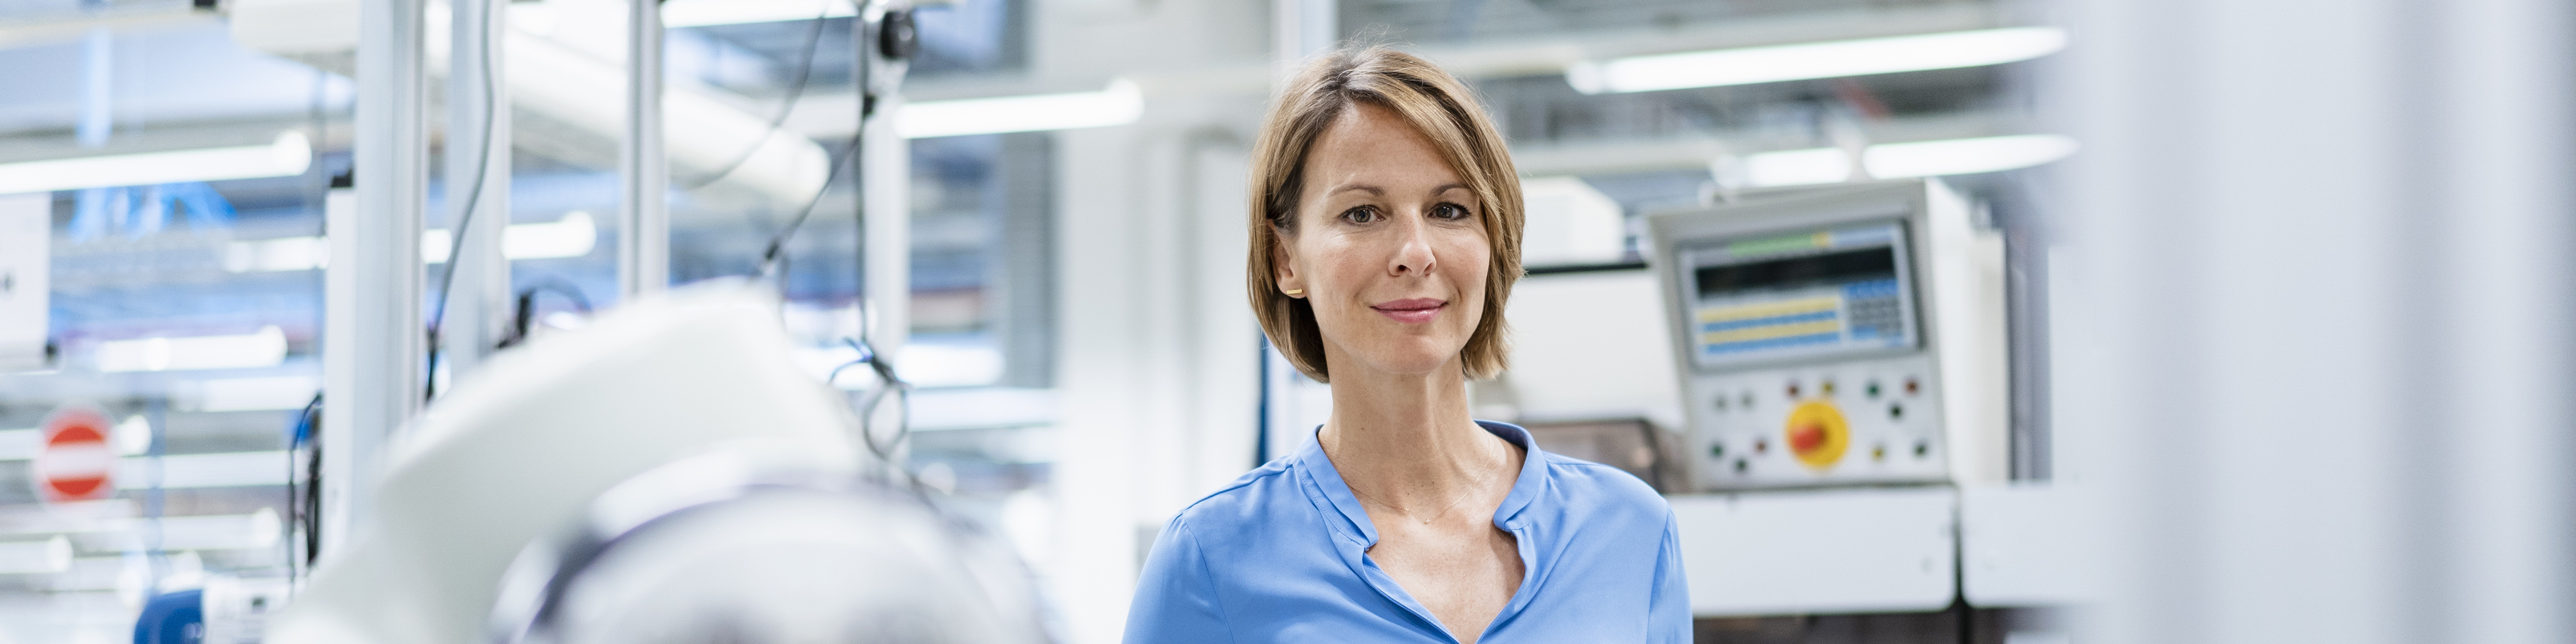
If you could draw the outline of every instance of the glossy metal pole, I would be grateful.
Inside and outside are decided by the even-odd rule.
[[[356,65],[357,86],[353,176],[355,197],[352,206],[327,208],[330,261],[326,278],[326,327],[323,356],[326,399],[323,417],[322,550],[330,551],[345,543],[370,494],[369,475],[389,438],[421,405],[423,344],[421,231],[425,198],[427,150],[425,125],[424,0],[380,0],[362,3]]]
[[[621,142],[621,182],[623,191],[619,232],[618,281],[622,301],[663,290],[668,285],[669,247],[669,224],[665,199],[668,183],[668,165],[663,143],[662,98],[662,45],[664,32],[659,12],[659,0],[631,0],[628,8],[626,126]]]

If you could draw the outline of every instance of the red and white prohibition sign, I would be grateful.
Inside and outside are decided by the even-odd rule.
[[[35,481],[39,497],[50,503],[98,500],[113,496],[115,489],[113,478],[119,459],[110,442],[111,424],[107,417],[96,409],[84,406],[64,406],[48,417],[42,428],[43,445],[34,461]]]

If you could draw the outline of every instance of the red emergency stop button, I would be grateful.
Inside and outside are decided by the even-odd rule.
[[[1788,443],[1794,452],[1803,453],[1813,451],[1823,446],[1827,439],[1825,430],[1821,424],[1813,423],[1808,423],[1792,427],[1788,431]]]
[[[1847,420],[1831,402],[1826,400],[1816,400],[1799,404],[1790,414],[1784,428],[1785,443],[1798,460],[1813,470],[1829,469],[1843,457],[1850,445],[1850,432]]]

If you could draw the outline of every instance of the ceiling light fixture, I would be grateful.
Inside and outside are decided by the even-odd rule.
[[[2059,135],[2034,134],[1939,140],[1871,145],[1862,152],[1863,166],[1871,178],[1888,179],[1955,175],[2003,171],[2037,166],[2072,156],[2080,147],[2073,138]],[[1848,180],[1852,175],[1849,156],[1840,148],[1814,148],[1757,153],[1744,157],[1745,178],[1752,186],[1765,187],[1833,183]]]
[[[819,15],[827,17],[846,17],[854,15],[850,3],[839,0],[668,0],[662,4],[662,22],[665,27],[673,28],[803,20],[813,19]]]
[[[312,161],[311,141],[300,131],[287,130],[267,144],[52,159],[0,164],[0,194],[8,194],[109,187],[302,175]]]
[[[1602,63],[1582,62],[1566,69],[1567,80],[1576,90],[1589,94],[1667,90],[1984,66],[2028,60],[2061,51],[2068,41],[2064,30],[2053,27],[2017,27],[1742,48],[1618,58]]]
[[[896,123],[904,139],[1086,128],[1131,124],[1140,118],[1144,107],[1141,92],[1135,83],[1122,79],[1113,81],[1102,91],[1014,96],[910,103],[902,106]]]
[[[278,326],[268,326],[250,334],[183,337],[161,337],[100,342],[95,354],[98,369],[102,372],[129,372],[271,367],[282,363],[288,349],[287,342]]]
[[[505,230],[502,245],[505,258],[513,260],[584,257],[595,249],[599,234],[594,217],[586,211],[569,211],[558,221],[509,225]],[[224,269],[233,273],[306,270],[327,268],[328,242],[321,236],[298,236],[228,242],[224,255]],[[422,232],[421,250],[425,265],[446,262],[453,240],[447,229],[429,229]]]

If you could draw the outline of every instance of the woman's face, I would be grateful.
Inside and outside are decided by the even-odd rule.
[[[1300,289],[1311,304],[1324,341],[1328,370],[1337,377],[1353,366],[1395,374],[1422,374],[1453,365],[1481,318],[1490,249],[1483,222],[1486,209],[1427,139],[1386,108],[1363,103],[1345,111],[1316,139],[1305,160],[1295,235],[1284,238],[1276,275],[1283,291]]]

